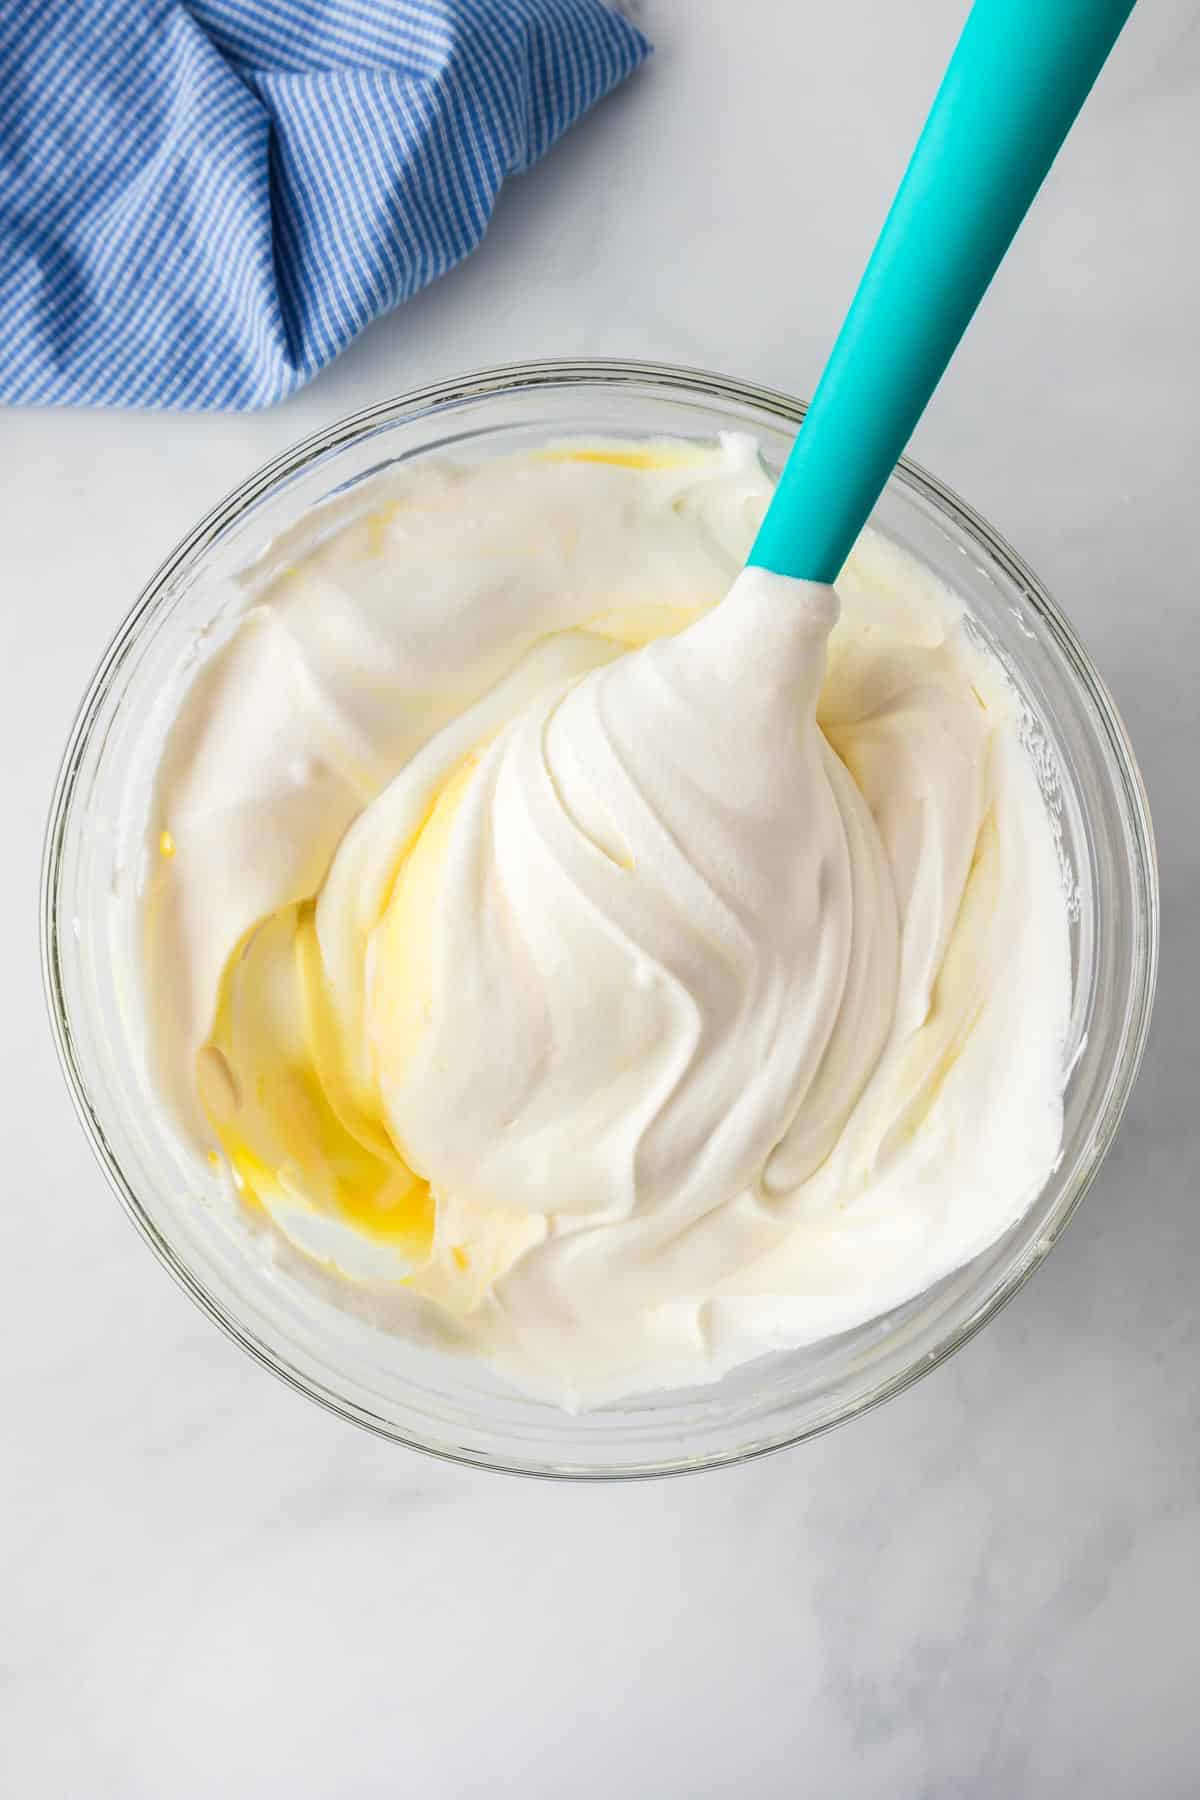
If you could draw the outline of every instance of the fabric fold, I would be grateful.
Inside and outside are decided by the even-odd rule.
[[[304,385],[368,324],[462,260],[482,238],[504,179],[534,164],[570,125],[642,62],[651,48],[636,27],[606,0],[110,0],[101,8],[68,0],[11,0],[0,12],[0,401],[242,410],[272,404]]]

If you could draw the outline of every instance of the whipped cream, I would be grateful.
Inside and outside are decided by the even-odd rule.
[[[459,466],[419,464],[390,480],[370,511],[293,547],[191,687],[163,754],[149,831],[162,852],[148,898],[147,951],[159,1085],[198,1149],[228,1162],[251,1225],[325,1273],[324,1290],[391,1330],[466,1351],[569,1404],[714,1377],[736,1362],[853,1327],[918,1293],[992,1243],[1033,1200],[1058,1156],[1070,981],[1066,902],[1052,826],[1021,739],[1019,702],[948,593],[899,549],[866,532],[835,592],[740,566],[771,490],[749,439],[719,445],[577,446]]]

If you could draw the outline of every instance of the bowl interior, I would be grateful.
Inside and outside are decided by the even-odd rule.
[[[1132,1083],[1148,1023],[1157,945],[1157,894],[1148,810],[1135,763],[1112,703],[1065,619],[1013,552],[963,504],[918,469],[902,464],[871,521],[964,598],[976,631],[1005,666],[1027,707],[1027,739],[1058,831],[1070,899],[1074,995],[1063,1156],[1032,1209],[981,1256],[908,1304],[836,1339],[748,1364],[708,1387],[653,1394],[575,1415],[521,1394],[473,1365],[399,1341],[322,1297],[319,1276],[300,1281],[235,1226],[229,1197],[157,1107],[146,1071],[134,932],[149,793],[147,743],[160,742],[190,677],[280,559],[372,504],[373,484],[399,461],[430,454],[493,455],[566,434],[711,438],[722,430],[753,432],[773,469],[781,466],[804,411],[799,402],[703,374],[616,364],[546,364],[491,373],[397,399],[343,422],[262,469],[199,525],[151,582],[113,641],[84,701],[64,759],[49,822],[43,896],[43,952],[55,1034],[75,1102],[112,1185],[163,1261],[208,1313],[274,1372],[344,1415],[410,1445],[487,1466],[550,1475],[648,1475],[729,1462],[814,1434],[895,1392],[958,1345],[1005,1301],[1055,1241],[1104,1154]]]

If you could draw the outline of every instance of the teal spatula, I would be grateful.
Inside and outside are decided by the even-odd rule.
[[[976,0],[748,559],[751,564],[786,575],[830,583],[836,578],[1126,19],[1134,0]]]

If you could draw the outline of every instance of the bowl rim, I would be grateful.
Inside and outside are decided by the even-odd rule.
[[[469,1449],[422,1441],[295,1367],[239,1320],[206,1288],[145,1211],[108,1142],[75,1053],[62,966],[58,897],[75,791],[94,720],[113,677],[173,580],[259,499],[328,455],[412,418],[462,403],[545,389],[637,387],[760,408],[787,425],[801,425],[808,403],[779,390],[686,365],[608,358],[568,358],[506,363],[423,384],[353,412],[306,436],[255,469],[211,508],[161,562],[111,636],[77,708],[56,774],[43,841],[39,905],[39,943],[43,985],[53,1041],[74,1110],[111,1189],[153,1253],[203,1313],[273,1375],[344,1420],[424,1455],[478,1469],[542,1480],[586,1482],[647,1480],[741,1464],[823,1435],[895,1397],[948,1359],[1003,1309],[1040,1266],[1076,1214],[1114,1138],[1140,1067],[1152,1016],[1159,953],[1160,906],[1157,858],[1147,793],[1124,723],[1110,692],[1065,615],[1017,551],[956,492],[906,456],[891,477],[976,539],[1034,610],[1086,694],[1121,778],[1145,905],[1135,935],[1124,1051],[1101,1114],[1102,1130],[1060,1209],[1003,1281],[929,1352],[828,1417],[774,1434],[760,1443],[639,1466],[529,1465]]]

